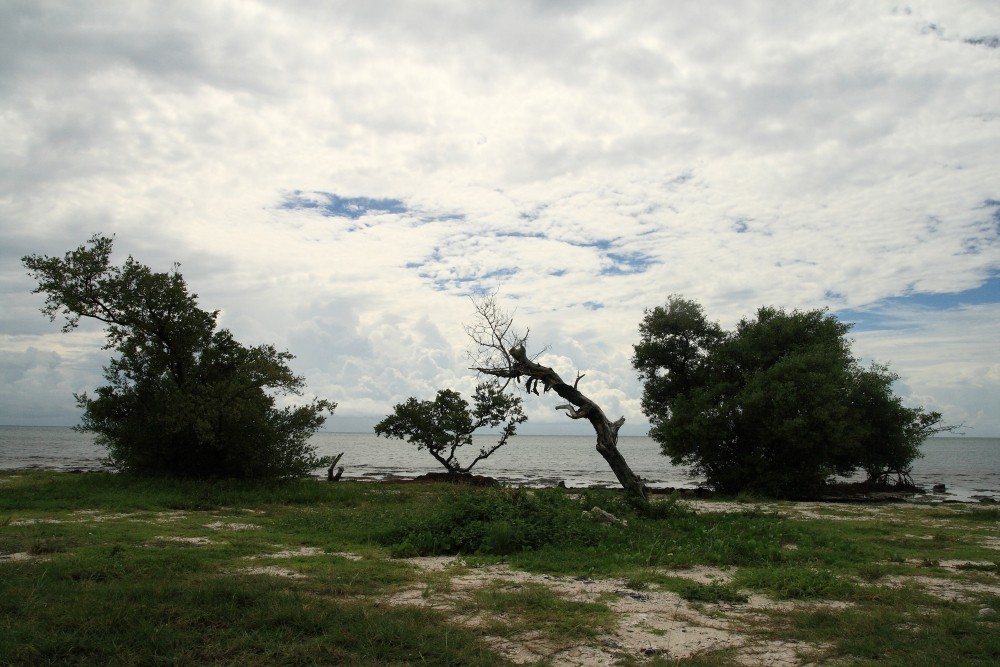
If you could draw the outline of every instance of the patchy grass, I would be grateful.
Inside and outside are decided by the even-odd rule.
[[[747,603],[749,599],[748,595],[734,585],[715,583],[704,584],[696,582],[687,581],[682,579],[676,587],[666,586],[667,590],[674,590],[685,600],[693,602],[742,604]]]
[[[640,516],[614,491],[477,489],[415,484],[326,483],[308,480],[263,484],[151,481],[106,474],[0,473],[0,664],[201,664],[496,665],[537,661],[547,665],[571,654],[623,664],[680,665],[774,664],[991,665],[1000,661],[1000,621],[982,609],[1000,610],[1000,518],[996,509],[965,505],[823,505],[760,501],[698,503],[659,499]],[[596,505],[628,523],[605,525],[583,514]],[[411,555],[460,560],[459,566],[431,568]],[[498,568],[524,577],[472,577]],[[518,655],[510,647],[530,641],[536,652]]]
[[[460,612],[481,614],[486,618],[482,626],[489,634],[511,637],[532,633],[540,633],[549,639],[564,643],[582,639],[593,638],[611,630],[615,625],[612,613],[606,604],[594,602],[568,601],[542,584],[494,582],[475,592],[458,608]]]

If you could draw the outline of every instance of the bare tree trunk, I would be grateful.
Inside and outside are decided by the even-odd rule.
[[[538,395],[538,387],[540,383],[546,392],[552,390],[567,402],[555,409],[565,409],[569,417],[575,419],[588,419],[597,435],[596,448],[609,465],[628,496],[645,502],[647,489],[640,478],[634,474],[617,447],[619,430],[625,421],[624,416],[612,423],[597,404],[577,389],[583,375],[579,374],[572,385],[567,384],[553,369],[539,364],[528,357],[526,351],[528,331],[521,332],[514,329],[512,314],[504,310],[498,302],[497,293],[495,291],[471,297],[478,318],[464,329],[474,345],[470,353],[472,368],[482,374],[518,381],[526,377],[525,391]]]
[[[339,481],[344,471],[344,467],[340,466],[334,474],[334,470],[341,458],[343,457],[344,453],[342,452],[334,457],[327,471],[327,481],[335,482]]]
[[[497,377],[520,380],[521,377],[527,377],[526,388],[528,392],[538,394],[538,385],[542,384],[544,392],[553,391],[568,402],[555,408],[565,409],[568,416],[574,419],[587,419],[593,427],[597,437],[596,448],[609,465],[624,489],[629,496],[644,500],[648,491],[640,478],[633,473],[617,446],[619,430],[625,421],[624,416],[612,423],[597,404],[578,390],[577,385],[583,376],[579,375],[573,385],[567,384],[552,368],[546,367],[529,359],[522,344],[509,349],[511,363],[505,368],[476,368],[479,372]]]

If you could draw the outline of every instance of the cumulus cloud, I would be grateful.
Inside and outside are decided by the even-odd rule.
[[[29,420],[31,401],[73,410],[69,388],[98,382],[93,364],[83,373],[63,353],[93,339],[61,335],[42,318],[18,257],[28,253],[62,254],[98,231],[117,234],[117,248],[162,271],[176,261],[205,308],[222,308],[222,323],[248,343],[272,342],[293,352],[312,393],[336,400],[343,418],[379,417],[408,395],[427,397],[445,386],[471,392],[462,322],[471,319],[470,292],[498,287],[560,374],[586,373],[586,389],[642,432],[638,384],[628,364],[642,311],[676,292],[697,300],[726,327],[764,303],[793,308],[826,307],[867,323],[857,336],[858,354],[891,362],[909,399],[976,427],[978,434],[1000,434],[1000,420],[981,397],[999,394],[991,318],[1000,300],[1000,194],[996,181],[1000,145],[1000,10],[994,2],[812,3],[780,8],[768,3],[359,2],[105,3],[95,5],[38,1],[0,8],[0,293],[4,297],[3,335],[4,377],[24,388],[5,421]],[[558,420],[550,404],[531,405],[535,423]],[[921,311],[928,294],[947,298]],[[988,295],[963,306],[962,294]]]

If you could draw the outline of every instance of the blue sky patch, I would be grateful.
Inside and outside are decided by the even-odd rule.
[[[601,250],[609,250],[612,246],[614,240],[602,239],[588,242],[580,242],[568,241],[569,244],[577,247],[594,248]]]
[[[1000,241],[1000,200],[992,199],[985,199],[979,209],[992,209],[989,219],[983,221],[978,226],[978,234],[969,237],[962,240],[963,254],[975,255],[979,254],[985,249]]]
[[[981,207],[985,209],[990,208],[995,209],[993,210],[992,219],[997,226],[997,231],[1000,232],[1000,200],[992,199],[986,199]]]
[[[424,271],[417,273],[420,277],[430,282],[436,292],[444,292],[457,287],[469,294],[479,295],[487,293],[491,290],[496,288],[498,282],[517,274],[519,270],[515,268],[502,268],[479,275],[464,275],[458,276],[453,273],[445,273],[437,275]],[[419,268],[427,265],[426,263],[409,263],[406,268]]]
[[[541,232],[532,232],[510,231],[497,231],[494,235],[499,238],[511,237],[518,238],[532,238],[545,239],[547,238],[545,234]]]
[[[331,193],[318,191],[307,193],[297,190],[287,195],[278,208],[292,210],[315,209],[322,215],[326,217],[342,217],[356,220],[367,215],[390,214],[403,214],[409,212],[403,201],[396,199],[380,199],[365,197],[344,197]]]
[[[466,220],[465,214],[455,213],[449,213],[436,216],[425,216],[419,219],[421,224],[437,222],[460,222]]]
[[[867,309],[845,309],[836,311],[837,317],[846,322],[854,322],[856,331],[877,330],[902,328],[902,325],[893,323],[892,311],[903,308],[910,309],[920,309],[937,312],[951,310],[964,306],[1000,303],[1000,272],[989,277],[982,285],[972,289],[954,293],[915,293],[880,300]]]
[[[966,39],[965,42],[972,45],[983,46],[990,48],[1000,48],[1000,36],[989,36],[987,37],[979,37]]]
[[[603,268],[601,272],[602,275],[624,275],[640,273],[644,272],[652,265],[656,263],[656,259],[651,256],[640,252],[626,253],[617,253],[607,252],[606,257],[614,263],[610,266]]]
[[[515,268],[503,268],[488,272],[478,277],[479,280],[487,280],[510,277],[516,275],[519,271]]]

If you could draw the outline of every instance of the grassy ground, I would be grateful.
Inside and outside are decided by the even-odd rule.
[[[1000,610],[1000,509],[986,506],[845,505],[660,501],[639,514],[615,492],[455,488],[435,485],[296,482],[263,485],[138,480],[104,474],[0,473],[0,665],[75,664],[126,665],[171,664],[504,665],[512,661],[557,665],[611,659],[622,665],[834,664],[839,665],[994,665],[1000,662],[1000,621],[984,609]],[[582,514],[595,505],[628,522],[607,525]]]

